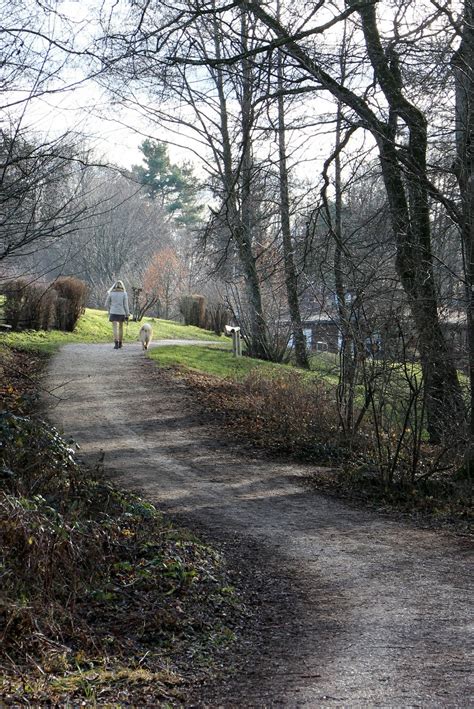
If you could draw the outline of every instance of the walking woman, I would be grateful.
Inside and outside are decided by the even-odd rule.
[[[114,349],[118,349],[122,347],[123,337],[123,324],[126,319],[128,320],[129,314],[128,296],[122,281],[118,280],[107,293],[105,305],[109,313],[109,321],[112,322],[114,339]]]

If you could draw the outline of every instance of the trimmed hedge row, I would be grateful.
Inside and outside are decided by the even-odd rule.
[[[55,329],[72,332],[76,325],[79,318],[84,311],[87,293],[87,285],[82,281],[73,277],[65,277],[48,284],[37,282],[30,282],[25,279],[18,279],[8,282],[3,290],[5,297],[4,314],[6,322],[15,330],[27,329],[38,330],[48,330]]]
[[[230,318],[230,314],[224,303],[218,302],[207,302],[205,297],[201,295],[188,295],[182,297],[179,304],[180,311],[183,316],[185,325],[193,325],[208,330],[212,330],[218,335],[222,334]]]

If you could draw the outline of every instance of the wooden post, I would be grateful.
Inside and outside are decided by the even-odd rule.
[[[132,286],[133,299],[132,302],[132,319],[135,323],[139,318],[139,300],[140,294],[143,289],[139,287]]]
[[[232,339],[233,357],[240,357],[242,353],[241,348],[240,327],[232,327],[231,330]]]
[[[236,326],[225,325],[225,331],[226,335],[232,337],[232,348],[234,357],[242,357],[242,351],[240,331],[240,327]]]

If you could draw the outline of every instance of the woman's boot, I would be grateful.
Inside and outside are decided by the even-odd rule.
[[[122,348],[122,342],[120,339],[118,342],[118,347],[121,348]]]
[[[120,341],[116,340],[114,342],[114,349],[118,349],[119,347],[119,342]]]

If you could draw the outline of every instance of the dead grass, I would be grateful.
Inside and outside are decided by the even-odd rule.
[[[342,460],[344,454],[343,445],[338,434],[337,415],[330,391],[323,382],[316,380],[305,381],[299,374],[289,371],[281,373],[253,370],[241,380],[226,379],[180,370],[196,395],[196,399],[209,412],[219,416],[219,420],[225,424],[229,432],[237,438],[278,455],[290,456],[298,459],[330,463]]]
[[[430,476],[422,477],[423,470],[430,470],[438,453],[437,448],[426,445],[422,448],[421,473],[413,485],[409,483],[401,468],[397,471],[392,484],[388,486],[377,464],[375,445],[369,430],[362,428],[350,446],[341,438],[332,392],[320,381],[309,382],[291,373],[269,376],[268,372],[253,371],[241,381],[210,376],[181,369],[177,370],[195,394],[195,403],[220,424],[220,429],[233,439],[250,444],[270,454],[317,464],[318,470],[311,477],[311,485],[321,491],[381,510],[407,513],[419,520],[434,526],[449,526],[465,532],[471,528],[473,513],[472,481],[467,479],[453,467]]]

